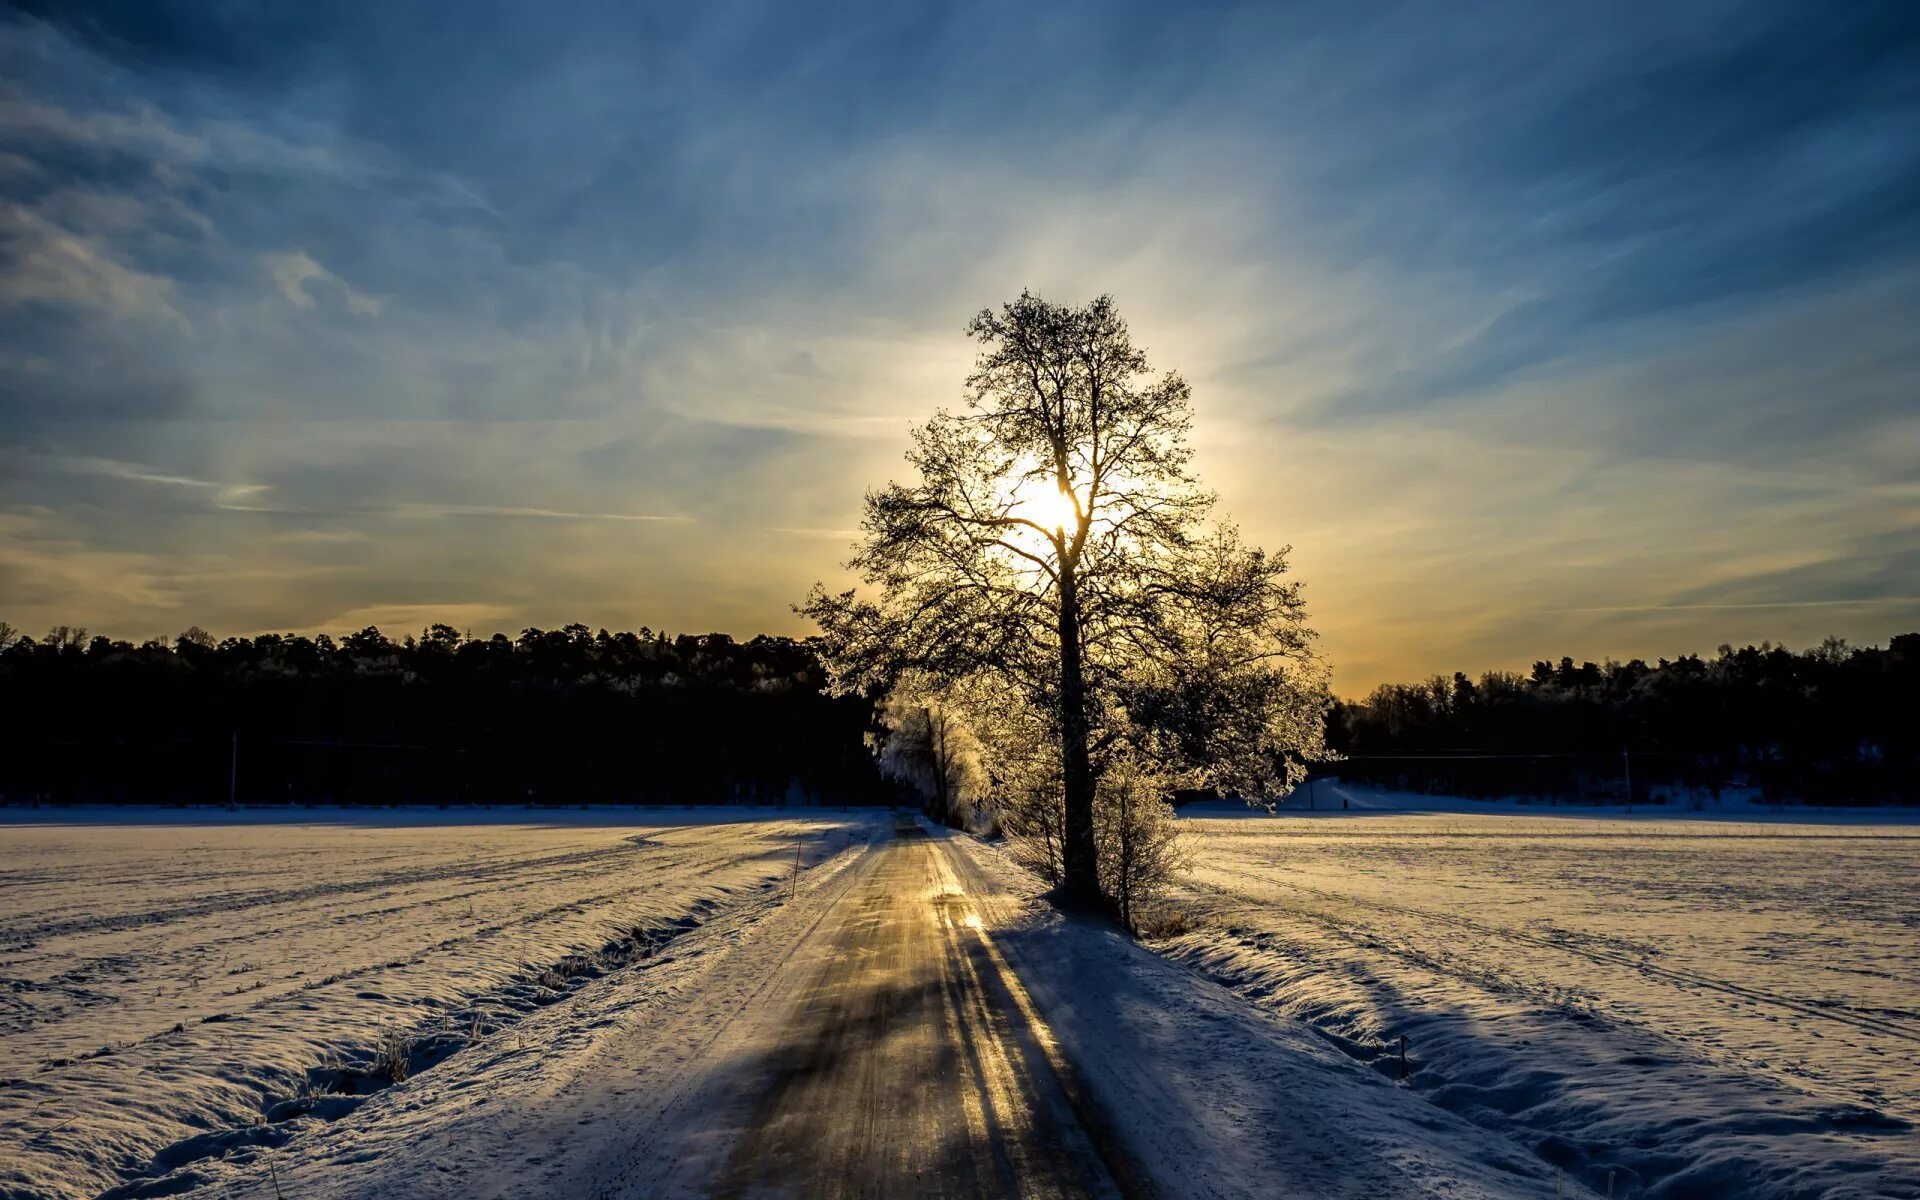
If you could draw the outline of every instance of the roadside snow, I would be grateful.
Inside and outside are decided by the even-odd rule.
[[[755,1047],[802,996],[829,950],[813,936],[860,878],[870,837],[886,838],[891,819],[883,814],[835,853],[792,878],[726,908],[645,963],[589,981],[566,1003],[536,1012],[511,1030],[493,1034],[433,1071],[382,1092],[336,1123],[306,1126],[278,1153],[202,1163],[192,1194],[235,1200],[324,1195],[332,1200],[467,1200],[537,1196],[651,1197],[672,1192],[669,1176],[726,1157],[710,1126],[731,1081],[729,1069],[756,1057]]]
[[[231,1150],[242,1160],[320,1120],[340,1118],[389,1081],[377,1067],[384,1043],[415,1073],[477,1041],[499,1041],[606,972],[649,959],[705,920],[774,891],[795,870],[866,840],[873,817],[807,810],[574,810],[294,810],[7,810],[0,814],[0,1078],[0,1197],[80,1197],[175,1170]]]
[[[1313,818],[1335,818],[1352,813],[1379,815],[1389,813],[1560,816],[1594,819],[1624,819],[1636,822],[1667,820],[1701,821],[1732,820],[1744,823],[1834,825],[1920,825],[1920,806],[1846,807],[1763,802],[1751,789],[1726,789],[1717,802],[1705,791],[1689,795],[1657,788],[1654,802],[1629,805],[1618,803],[1598,804],[1534,797],[1475,798],[1385,789],[1332,779],[1318,779],[1295,790],[1278,805],[1279,815]],[[1210,800],[1181,808],[1182,815],[1227,818],[1268,815],[1237,800]]]
[[[1216,810],[1186,818],[1194,863],[1182,900],[1196,928],[1157,947],[1273,1011],[1313,1027],[1328,1044],[1391,1078],[1400,1075],[1399,1037],[1409,1038],[1410,1088],[1604,1192],[1611,1176],[1616,1197],[1920,1196],[1920,1075],[1912,1066],[1920,1044],[1920,828],[1820,813],[1742,821],[1508,806],[1507,811],[1321,784],[1322,811],[1269,816]]]
[[[1507,1139],[1442,1110],[1339,1052],[1305,1026],[1244,1002],[1231,991],[1164,959],[1104,924],[1069,918],[1034,901],[1039,885],[996,849],[958,836],[951,838],[970,890],[1000,898],[995,935],[1100,1113],[1169,1196],[1217,1198],[1238,1197],[1578,1197],[1592,1194]]]

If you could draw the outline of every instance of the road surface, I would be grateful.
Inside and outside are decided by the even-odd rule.
[[[731,1154],[713,1192],[721,1196],[779,1196],[1102,1197],[1126,1195],[1076,1112],[1072,1078],[1016,980],[989,940],[972,896],[957,887],[955,874],[939,844],[910,824],[872,851],[863,879],[833,907],[822,940],[827,952],[801,1002],[782,1019],[772,1054],[738,1076]]]

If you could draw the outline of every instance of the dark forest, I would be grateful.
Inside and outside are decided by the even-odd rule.
[[[1569,658],[1535,662],[1530,673],[1436,676],[1417,684],[1380,686],[1363,701],[1334,706],[1328,742],[1349,760],[1328,765],[1328,773],[1391,788],[1472,796],[1534,796],[1639,803],[1721,797],[1728,789],[1748,789],[1762,800],[1838,804],[1908,803],[1920,796],[1920,633],[1896,635],[1886,647],[1851,647],[1837,639],[1798,653],[1777,645],[1721,647],[1715,657],[1576,664]]]
[[[894,802],[899,789],[879,776],[867,747],[875,710],[866,699],[823,695],[824,675],[809,644],[788,638],[593,632],[581,625],[475,639],[441,624],[396,642],[372,627],[342,638],[277,635],[217,640],[200,630],[136,645],[61,626],[41,638],[9,636],[0,652],[0,706],[10,736],[0,763],[0,801],[19,803],[665,804]],[[1800,652],[1768,644],[1648,662],[1536,662],[1530,673],[1435,676],[1420,684],[1382,685],[1362,701],[1333,703],[1327,740],[1344,759],[1316,766],[1313,773],[1392,788],[1480,797],[1519,795],[1596,802],[1678,803],[1744,789],[1763,800],[1831,804],[1906,803],[1920,795],[1920,634],[1907,633],[1882,648],[1831,642]]]
[[[43,639],[15,638],[0,655],[0,696],[11,747],[0,760],[0,795],[10,802],[323,803],[789,803],[837,804],[891,798],[862,743],[873,711],[866,701],[823,696],[821,672],[807,646],[789,639],[594,632],[580,625],[472,640],[443,624],[394,642],[373,627],[343,638],[271,635],[216,641],[196,627],[173,641],[136,645],[58,628]]]

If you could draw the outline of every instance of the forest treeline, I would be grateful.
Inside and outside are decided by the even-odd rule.
[[[818,660],[806,644],[789,639],[594,632],[581,625],[472,639],[444,624],[396,641],[372,627],[342,638],[273,635],[217,640],[195,627],[174,640],[131,644],[60,626],[38,640],[0,626],[0,692],[9,748],[0,758],[0,802],[225,802],[231,793],[241,803],[859,803],[895,797],[865,749],[873,707],[860,697],[827,697]]]
[[[1535,662],[1530,673],[1487,672],[1475,680],[1460,672],[1414,684],[1380,686],[1361,702],[1336,704],[1330,718],[1329,745],[1349,757],[1321,772],[1398,789],[1476,796],[1535,795],[1619,801],[1631,794],[1634,802],[1722,795],[1729,789],[1751,789],[1768,801],[1793,800],[1831,804],[1920,802],[1920,633],[1895,636],[1886,647],[1854,647],[1834,638],[1800,653],[1777,645],[1721,646],[1716,656],[1603,663]]]
[[[791,638],[594,632],[582,625],[473,639],[444,624],[395,641],[374,627],[341,638],[276,635],[218,640],[198,629],[137,645],[62,626],[36,640],[0,623],[0,699],[8,745],[0,760],[0,803],[170,802],[313,803],[857,803],[898,800],[899,786],[881,777],[870,749],[876,708],[861,696],[828,696],[814,649]],[[1620,801],[1646,802],[1750,788],[1766,799],[1838,804],[1920,801],[1920,634],[1907,633],[1878,648],[1831,641],[1800,653],[1770,643],[1656,662],[1536,662],[1530,673],[1489,672],[1378,687],[1362,701],[1333,704],[1327,743],[1346,758],[1314,771],[1387,787],[1473,796],[1526,795]]]

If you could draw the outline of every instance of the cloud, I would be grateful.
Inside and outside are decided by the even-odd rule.
[[[523,506],[404,502],[378,505],[344,505],[316,508],[280,507],[265,503],[245,505],[229,504],[223,506],[235,511],[292,516],[338,516],[371,517],[418,521],[445,518],[484,518],[513,520],[606,522],[647,524],[658,523],[675,524],[692,520],[682,515],[608,512],[588,512]]]
[[[232,483],[197,478],[135,463],[93,457],[59,458],[58,464],[68,470],[84,474],[212,493],[223,507],[240,508],[242,503],[270,491],[268,485]]]
[[[183,133],[150,106],[136,105],[120,111],[73,111],[53,104],[17,99],[0,100],[0,136],[15,144],[35,148],[54,146],[162,156],[179,161],[198,162],[208,158],[212,148],[206,139]]]
[[[829,23],[783,6],[496,16],[446,56],[440,29],[375,10],[156,3],[65,20],[0,17],[0,305],[0,512],[30,515],[0,531],[7,619],[271,630],[467,606],[505,624],[597,623],[802,632],[786,605],[842,557],[864,488],[899,473],[908,425],[957,397],[973,351],[959,332],[970,313],[1030,286],[1063,301],[1113,291],[1154,360],[1195,382],[1201,467],[1254,539],[1292,545],[1343,691],[1429,670],[1522,664],[1534,655],[1674,652],[1747,636],[1875,639],[1912,620],[1920,581],[1898,542],[1914,533],[1920,229],[1913,206],[1917,19],[1888,8],[1838,16],[1706,0],[1616,14],[1477,2],[1442,13],[1309,4],[1224,11],[1178,6],[848,10]]]
[[[261,262],[280,293],[295,307],[306,309],[314,307],[315,297],[309,286],[314,283],[326,284],[326,290],[339,295],[348,311],[356,315],[378,315],[385,304],[384,298],[366,295],[357,291],[337,276],[323,267],[304,251],[262,255]]]
[[[773,526],[764,531],[770,534],[804,538],[817,538],[851,543],[860,537],[861,531],[855,527],[834,528]]]
[[[370,626],[380,627],[396,638],[408,631],[425,628],[434,623],[448,624],[465,632],[476,632],[481,636],[512,618],[512,610],[504,605],[464,602],[450,598],[446,603],[404,604],[369,604],[327,616],[316,623],[316,630],[338,634],[355,632]]]
[[[1614,606],[1598,606],[1558,610],[1570,612],[1677,612],[1764,609],[1827,608],[1881,608],[1912,609],[1920,606],[1920,595],[1909,595],[1851,599],[1756,602],[1751,603]]]
[[[16,203],[0,207],[0,254],[4,254],[4,270],[0,270],[0,305],[10,308],[46,306],[97,311],[114,318],[167,323],[183,333],[192,333],[192,325],[175,304],[175,286],[172,280],[132,268],[113,258],[101,242],[74,234]]]
[[[107,107],[70,108],[34,99],[0,98],[0,140],[29,151],[110,155],[169,168],[262,174],[309,181],[330,180],[363,189],[392,188],[417,201],[448,209],[496,210],[469,184],[448,174],[420,170],[395,161],[377,145],[295,120],[284,134],[255,121],[213,114],[177,118],[141,100]],[[0,27],[0,58],[19,63],[26,56],[64,60],[75,72],[98,73],[99,63],[47,28]],[[35,52],[53,46],[51,54]]]

